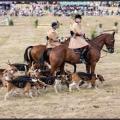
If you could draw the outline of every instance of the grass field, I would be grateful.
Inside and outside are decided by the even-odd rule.
[[[97,65],[96,73],[100,73],[104,76],[105,80],[104,84],[99,84],[99,89],[95,90],[82,88],[79,92],[75,90],[70,94],[66,88],[60,93],[56,95],[53,89],[49,87],[47,91],[41,91],[41,95],[32,99],[25,97],[14,97],[7,101],[2,101],[6,90],[4,89],[0,89],[0,118],[107,118],[120,118],[120,31],[115,36],[116,41],[115,44],[115,53],[111,54],[107,54],[105,57],[105,53],[102,53],[103,59],[102,57]],[[61,37],[69,36],[69,26],[71,22],[71,18],[63,17],[58,17],[46,16],[37,18],[39,21],[39,27],[35,28],[33,24],[36,19],[36,17],[17,17],[19,18],[14,17],[12,18],[14,22],[15,26],[10,27],[8,26],[0,26],[0,67],[3,68],[7,67],[7,61],[9,60],[12,62],[18,62],[23,63],[23,56],[25,48],[30,45],[45,44],[46,40],[45,39],[46,33],[49,28],[50,23],[55,19],[59,20],[63,24],[58,31]],[[115,21],[120,21],[120,17],[110,16],[106,17],[84,17],[83,22],[84,30],[88,37],[90,37],[90,33],[97,23],[96,24],[96,20],[103,24],[104,29],[112,29],[113,25]],[[85,71],[85,65],[78,65],[77,71]],[[73,69],[69,64],[66,68]],[[119,28],[120,29],[120,25]]]

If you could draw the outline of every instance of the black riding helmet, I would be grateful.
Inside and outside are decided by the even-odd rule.
[[[52,22],[51,27],[59,26],[58,25],[58,23],[56,22]]]
[[[75,20],[76,18],[81,19],[82,19],[82,16],[80,14],[76,14],[75,16]]]

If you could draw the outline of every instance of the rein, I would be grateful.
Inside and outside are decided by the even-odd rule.
[[[108,51],[102,48],[101,51],[105,52],[106,54],[103,56],[99,58],[101,58],[105,57],[106,55],[107,57]],[[94,42],[94,46],[95,44],[100,50],[100,47],[96,44]]]
[[[101,50],[106,53],[105,55],[100,57],[101,58],[105,57],[106,55],[107,57],[108,51],[102,48]],[[100,48],[96,43],[92,43],[95,45],[100,49]],[[87,40],[85,41],[90,41],[90,39],[88,38],[84,38]]]
[[[106,54],[100,57],[101,58],[106,57],[108,53],[106,50],[102,49]]]

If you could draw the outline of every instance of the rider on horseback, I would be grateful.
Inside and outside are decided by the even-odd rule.
[[[53,48],[60,45],[61,44],[59,39],[57,31],[56,31],[59,27],[59,22],[57,21],[53,22],[51,24],[51,29],[47,32],[47,36],[46,37],[47,41],[46,48],[47,48],[44,54],[44,58],[47,59],[48,59],[48,57],[52,48]],[[50,68],[52,67],[46,62],[45,61],[45,65],[46,65]]]
[[[86,41],[85,39],[85,35],[86,34],[82,33],[81,26],[81,22],[82,18],[81,15],[77,14],[75,17],[74,22],[71,27],[71,32],[70,30],[71,38],[69,45],[69,48],[74,49],[75,52],[79,52],[80,54],[80,62],[85,63],[85,59],[84,58],[85,54],[84,54],[86,50],[86,47],[87,49],[89,45]]]
[[[48,31],[47,36],[47,48],[53,48],[60,45],[60,42],[58,38],[58,34],[56,30],[58,27],[59,29],[59,24],[57,20],[56,22],[52,22],[51,27],[52,28]]]

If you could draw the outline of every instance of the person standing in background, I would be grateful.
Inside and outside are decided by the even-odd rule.
[[[118,33],[118,22],[115,22],[114,25],[113,30],[115,30],[115,33]]]
[[[99,22],[96,20],[97,24],[93,30],[92,29],[91,35],[91,39],[93,39],[103,33],[103,27],[101,23],[97,23]]]
[[[97,26],[96,31],[96,36],[98,36],[103,33],[103,25],[101,23]]]

